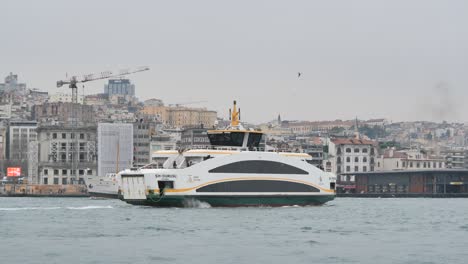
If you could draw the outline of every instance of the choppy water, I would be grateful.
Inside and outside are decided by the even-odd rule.
[[[249,208],[211,208],[207,205],[194,205],[202,208],[165,209],[131,206],[117,200],[94,200],[86,198],[0,198],[0,263],[230,263],[451,263],[468,263],[468,199],[367,199],[339,198],[321,207]]]

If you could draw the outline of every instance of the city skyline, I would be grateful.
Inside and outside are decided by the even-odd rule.
[[[280,114],[285,119],[307,120],[364,119],[385,117],[391,120],[468,121],[468,106],[463,104],[463,97],[467,96],[468,78],[463,71],[468,65],[468,38],[465,15],[468,10],[468,3],[461,1],[440,2],[436,1],[360,1],[333,3],[299,1],[294,3],[274,1],[249,3],[249,9],[238,3],[221,3],[210,1],[175,3],[141,2],[137,4],[121,1],[95,3],[85,1],[77,7],[60,1],[24,2],[7,1],[4,5],[6,12],[0,19],[1,23],[8,26],[0,28],[0,33],[9,39],[0,43],[3,62],[0,66],[2,76],[14,71],[31,88],[37,88],[50,92],[69,92],[67,88],[55,88],[55,82],[69,75],[94,73],[109,70],[147,65],[151,71],[129,77],[136,86],[136,94],[140,99],[159,98],[168,103],[207,100],[206,107],[217,111],[224,118],[233,99],[238,100],[243,111],[244,121],[256,123],[266,122]],[[85,94],[102,92],[105,81],[86,83]]]
[[[388,122],[432,122],[439,123],[443,122],[462,123],[466,123],[462,120],[440,119],[407,119],[397,120],[384,116],[371,116],[367,117],[356,116],[348,118],[343,118],[340,116],[333,117],[329,119],[298,119],[293,117],[289,118],[285,118],[281,112],[276,115],[273,115],[270,119],[262,120],[255,122],[243,120],[245,122],[255,124],[261,124],[271,122],[275,122],[280,115],[282,120],[305,122],[323,122],[343,120],[344,121],[352,121],[357,120],[362,121],[380,119],[384,119]],[[176,107],[198,108],[216,111],[218,113],[218,117],[226,120],[229,119],[229,110],[225,107],[220,110],[209,109],[208,105],[209,101],[190,101],[174,103],[164,101],[159,98],[139,98],[137,92],[135,95],[143,104],[145,100],[154,99],[161,100],[166,106],[171,107],[178,106]],[[91,83],[87,82],[85,87],[83,90],[83,84],[79,84],[82,86],[78,89],[78,95],[79,103],[82,104],[86,96],[108,93],[105,90],[108,84],[116,80],[128,80],[134,85],[132,78],[128,76],[122,76],[120,77],[110,78],[103,80],[97,80],[98,83],[103,83],[103,86],[100,91],[96,85],[92,85],[95,89],[96,93],[88,93],[83,91],[89,91],[88,87]],[[49,93],[49,99],[53,98],[52,102],[60,101],[61,96],[70,97],[70,98],[62,98],[65,102],[69,102],[71,99],[71,90],[66,85],[60,88],[48,90],[29,86],[27,81],[22,80],[20,75],[18,78],[18,82],[27,85],[27,89],[31,89]],[[454,109],[449,109],[447,110],[441,109],[442,105],[443,104],[437,105],[428,102],[424,105],[428,110],[431,106],[433,107],[434,115],[440,117],[449,111]],[[448,95],[447,94],[443,94],[448,88],[446,83],[439,83],[435,90],[442,94],[441,100],[449,100]],[[15,71],[8,74],[18,75]]]

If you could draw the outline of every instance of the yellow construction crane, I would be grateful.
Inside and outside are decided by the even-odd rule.
[[[140,67],[136,69],[129,69],[119,70],[118,72],[106,71],[102,72],[98,74],[92,74],[84,75],[80,77],[76,76],[72,76],[69,80],[61,80],[57,81],[57,87],[59,88],[63,86],[68,84],[72,91],[72,103],[77,103],[78,99],[78,94],[77,83],[83,83],[96,80],[105,79],[122,76],[127,75],[138,72],[146,71],[151,68],[145,66],[144,67]]]

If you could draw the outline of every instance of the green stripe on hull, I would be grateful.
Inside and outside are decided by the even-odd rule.
[[[208,203],[211,207],[232,207],[255,206],[288,206],[297,205],[301,206],[310,205],[320,205],[334,199],[335,195],[284,196],[197,196],[165,196],[160,199],[159,195],[151,194],[147,196],[147,200],[133,201],[127,201],[128,203],[163,207],[191,207],[196,201]]]

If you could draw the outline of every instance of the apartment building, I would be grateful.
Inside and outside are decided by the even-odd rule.
[[[191,108],[179,106],[173,106],[175,107],[168,106],[152,105],[148,105],[143,108],[141,112],[142,114],[155,117],[164,124],[172,127],[176,127],[180,128],[187,127],[199,126],[201,125],[205,127],[213,127],[217,119],[217,112],[215,111],[208,110],[204,108]]]
[[[34,183],[47,184],[83,184],[85,177],[95,176],[97,173],[97,159],[96,136],[96,126],[92,125],[76,127],[70,126],[47,125],[38,127],[38,182]]]

